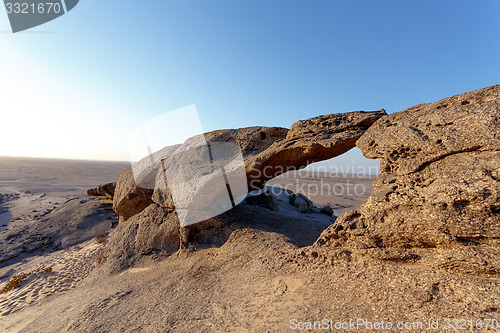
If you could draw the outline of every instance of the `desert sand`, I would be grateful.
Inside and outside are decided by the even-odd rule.
[[[119,162],[105,162],[9,157],[0,157],[0,193],[2,197],[0,204],[0,275],[2,284],[0,288],[14,275],[32,272],[25,280],[20,287],[0,296],[0,316],[5,316],[54,293],[70,289],[78,285],[94,266],[95,259],[102,251],[105,239],[95,237],[109,232],[110,221],[115,214],[111,211],[111,203],[104,200],[85,196],[88,189],[115,178],[130,164]],[[45,268],[51,268],[51,272],[45,272]]]
[[[30,273],[18,287],[0,296],[0,315],[2,319],[0,326],[10,331],[18,331],[25,327],[28,331],[41,329],[45,324],[40,322],[38,314],[53,311],[44,302],[66,302],[63,297],[71,297],[68,305],[83,305],[102,296],[102,291],[90,291],[80,288],[104,288],[105,294],[120,286],[142,284],[141,278],[147,285],[156,279],[150,279],[152,271],[157,271],[155,267],[133,268],[116,276],[101,278],[95,275],[86,280],[96,266],[96,262],[103,251],[106,243],[106,234],[111,231],[110,222],[116,221],[117,216],[111,209],[111,202],[105,199],[86,196],[87,189],[116,180],[118,176],[129,164],[125,163],[1,157],[0,162],[0,191],[5,199],[0,203],[2,227],[0,238],[2,253],[0,265],[1,289],[13,276],[24,273]],[[358,208],[370,193],[372,178],[347,175],[333,179],[327,175],[319,173],[290,172],[274,179],[269,185],[291,189],[309,196],[318,208],[329,204],[334,210],[337,216],[346,210]],[[313,224],[306,228],[299,226],[295,232],[292,224],[284,233],[303,245],[311,245],[324,230],[336,219],[317,213],[312,215],[304,214],[304,218],[310,218]],[[214,255],[209,249],[189,259],[187,264],[175,274],[175,279],[181,277],[184,269],[193,265],[195,258]],[[166,263],[169,268],[161,268],[162,274],[154,274],[157,278],[186,258],[183,254],[179,254]],[[363,191],[348,191],[344,184],[363,184]],[[281,216],[297,217],[302,215],[282,207]],[[86,295],[68,294],[75,287]],[[325,189],[338,187],[334,196]],[[315,188],[320,184],[329,184],[319,191]],[[344,193],[339,193],[340,186],[345,189]],[[274,284],[285,283],[277,279]],[[90,327],[83,331],[93,331]]]
[[[405,332],[422,331],[435,320],[458,318],[489,319],[495,313],[500,289],[496,281],[470,276],[461,276],[433,270],[411,264],[397,264],[391,261],[375,261],[369,251],[362,255],[340,249],[328,261],[319,254],[303,254],[329,223],[318,223],[312,228],[290,224],[272,225],[277,219],[271,218],[268,228],[243,228],[234,232],[223,246],[198,250],[194,252],[179,252],[161,261],[152,260],[118,274],[109,274],[99,270],[97,263],[106,243],[102,235],[62,250],[41,254],[36,252],[18,261],[14,259],[1,264],[2,288],[12,275],[40,270],[32,274],[17,288],[0,296],[0,328],[8,332],[116,332],[123,331],[158,332],[293,332],[298,327],[308,327],[327,320],[333,331],[343,331],[342,326],[357,320],[365,321],[357,330],[372,331],[367,325],[386,323],[405,325],[408,329],[395,330]],[[81,206],[92,216],[93,211],[81,200],[98,200],[84,196],[87,187],[113,180],[121,170],[115,165],[96,165],[101,172],[107,168],[108,175],[101,178],[69,177],[60,171],[72,163],[64,161],[52,175],[47,169],[45,176],[53,184],[62,184],[72,178],[72,185],[54,190],[57,195],[52,201],[57,211],[72,219],[70,212]],[[370,184],[369,177],[348,176],[344,179],[318,179],[309,175],[296,177],[293,172],[272,180],[274,186],[313,186],[319,182],[342,184],[350,181]],[[36,195],[41,191],[51,197],[53,185],[28,181],[22,182],[16,187],[11,179],[8,193],[19,193],[19,198],[8,202],[8,207],[23,207],[15,200],[24,200],[26,189],[35,192],[34,204],[38,204]],[[342,195],[334,199],[326,195],[311,196],[317,206],[339,203],[338,209],[357,209],[368,193],[353,197]],[[27,207],[20,215],[33,222],[44,217],[35,218]],[[37,173],[35,164],[25,170],[28,175]],[[95,175],[90,166],[80,171]],[[305,230],[310,230],[311,238],[304,237]],[[50,267],[52,272],[41,271]]]
[[[90,177],[68,178],[68,167],[83,164],[73,162],[45,168],[41,178],[26,178],[37,176],[36,163],[15,175],[15,167],[6,172],[5,202],[1,204],[9,221],[0,235],[2,258],[0,265],[1,289],[14,283],[18,274],[25,274],[25,280],[0,296],[0,329],[9,332],[217,332],[377,331],[382,332],[497,332],[500,328],[500,261],[499,158],[500,86],[493,86],[387,115],[375,114],[382,119],[357,122],[362,118],[370,117],[370,113],[337,114],[296,122],[284,138],[284,130],[258,127],[210,132],[206,137],[232,139],[243,147],[247,179],[257,180],[254,195],[224,213],[186,227],[180,224],[166,188],[145,189],[137,185],[130,168],[121,173],[113,191],[113,210],[110,198],[85,196],[85,188],[115,181],[120,171],[113,165],[100,164],[84,168]],[[367,158],[378,158],[382,173],[375,178],[355,176],[332,177],[324,174],[294,172],[272,179],[263,190],[259,187],[279,173],[279,166],[303,166],[307,158],[326,160],[357,144]],[[296,192],[275,196],[269,194],[278,186]],[[271,168],[272,175],[259,175],[252,166]],[[147,172],[156,183],[160,169],[153,167]],[[202,171],[198,163],[191,163],[196,172]]]

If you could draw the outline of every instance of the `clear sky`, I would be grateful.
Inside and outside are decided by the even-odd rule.
[[[500,71],[500,0],[422,0],[418,1],[394,0],[339,1],[331,0],[236,0],[118,1],[82,0],[71,12],[53,21],[25,32],[12,35],[5,10],[0,9],[0,132],[0,155],[34,156],[91,159],[128,160],[128,137],[137,125],[171,110],[195,103],[204,131],[260,125],[289,127],[293,122],[322,114],[384,108],[390,113],[421,103],[499,83]],[[352,152],[349,158],[361,159],[359,152]]]

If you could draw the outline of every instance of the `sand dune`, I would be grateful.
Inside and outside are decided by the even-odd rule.
[[[6,274],[10,278],[18,274],[33,272],[26,277],[19,287],[0,295],[0,316],[4,316],[24,308],[42,299],[63,291],[69,290],[78,286],[88,275],[95,266],[96,258],[103,252],[105,243],[92,240],[69,249],[60,251],[44,256],[39,256],[25,260],[19,263],[10,266]],[[0,288],[7,284],[3,283]]]

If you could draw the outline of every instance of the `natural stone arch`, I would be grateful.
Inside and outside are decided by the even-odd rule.
[[[158,165],[145,163],[141,171],[141,179],[147,184],[154,184],[153,188],[145,188],[136,182],[132,168],[126,169],[119,178],[116,186],[113,207],[120,216],[120,224],[112,234],[104,256],[114,270],[119,270],[141,259],[144,254],[168,255],[180,248],[186,248],[192,244],[207,241],[214,243],[225,240],[234,228],[255,227],[285,234],[291,229],[286,225],[291,221],[283,218],[269,218],[261,212],[254,212],[251,207],[234,209],[215,217],[185,227],[180,224],[168,186],[163,186],[165,180]],[[356,142],[373,123],[386,114],[384,110],[369,112],[360,111],[348,113],[327,115],[296,122],[289,130],[277,127],[252,127],[239,129],[214,131],[204,134],[207,143],[220,142],[235,142],[239,147],[243,156],[249,190],[261,189],[268,180],[290,169],[298,169],[313,163],[340,155],[354,147]],[[163,149],[143,161],[161,161],[163,153],[180,148],[172,146]],[[307,228],[299,217],[295,221],[299,228]],[[304,229],[299,238],[306,234]]]

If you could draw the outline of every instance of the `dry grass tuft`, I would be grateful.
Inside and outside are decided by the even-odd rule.
[[[16,288],[19,288],[23,282],[24,281],[25,281],[27,277],[33,274],[40,272],[53,272],[53,268],[51,267],[47,267],[45,268],[36,270],[26,273],[17,274],[12,276],[11,278],[4,287],[0,290],[0,294],[4,294]]]
[[[32,272],[28,273],[25,273],[14,275],[0,291],[0,294],[4,294],[14,289],[19,287],[21,284]]]

